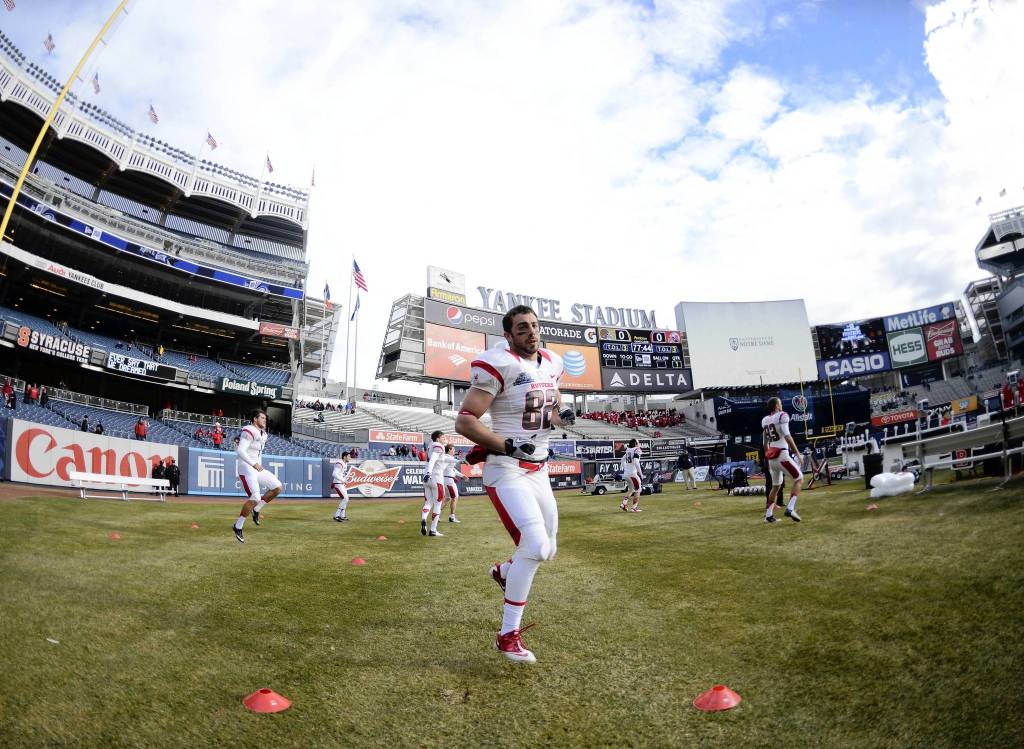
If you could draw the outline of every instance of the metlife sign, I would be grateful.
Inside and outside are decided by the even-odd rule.
[[[890,335],[890,342],[892,334],[929,324],[955,319],[955,305],[953,301],[943,304],[890,316],[883,318],[886,333]]]
[[[502,315],[491,312],[486,312],[458,305],[446,303],[431,299],[424,299],[424,317],[425,321],[445,326],[503,336]]]
[[[607,391],[665,393],[680,393],[692,390],[692,382],[691,373],[689,369],[673,370],[632,370],[602,367],[601,372],[603,390]]]
[[[876,353],[859,355],[821,361],[817,362],[819,376],[821,380],[834,379],[842,379],[886,371],[892,368],[889,352],[878,352]]]

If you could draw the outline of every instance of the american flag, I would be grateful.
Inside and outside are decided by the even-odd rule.
[[[52,38],[52,34],[51,32],[43,42],[44,47],[47,49],[48,53],[52,53],[56,46]]]
[[[326,309],[331,310],[333,305],[330,300],[330,291],[328,283],[325,282],[324,293],[324,300]]]
[[[152,123],[156,124],[159,122],[159,118],[153,106],[150,105],[148,113],[148,117]]]
[[[95,72],[91,82],[94,90],[94,93],[99,94],[101,90],[98,76],[98,72]]]
[[[357,301],[354,307],[350,318],[350,322],[355,320],[360,307],[361,297],[357,295]]]
[[[358,287],[364,291],[368,292],[368,288],[363,274],[355,260],[353,258],[353,279],[357,287]]]
[[[267,155],[265,165],[266,171],[269,173],[273,173],[274,169],[270,159],[269,160],[269,155]]]
[[[218,143],[209,131],[208,131],[206,139],[206,143],[210,146],[211,150],[218,148]]]
[[[14,0],[4,0],[4,4],[8,11],[14,11],[16,6]]]

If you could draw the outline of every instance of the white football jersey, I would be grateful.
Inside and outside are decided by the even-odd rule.
[[[352,467],[351,463],[347,464],[343,462],[335,463],[332,473],[332,483],[344,485],[346,482]]]
[[[436,441],[431,443],[427,453],[427,467],[424,474],[434,480],[435,483],[443,483],[445,459],[444,445]]]
[[[641,472],[640,461],[642,456],[642,452],[640,447],[631,448],[627,447],[620,461],[620,468],[626,476],[639,474]]]
[[[236,453],[239,457],[239,463],[244,463],[251,466],[262,461],[262,455],[266,445],[268,434],[251,423],[242,429],[239,436],[239,444]]]
[[[765,437],[764,448],[772,447],[788,449],[788,443],[785,438],[790,435],[789,425],[790,417],[785,411],[781,411],[765,416],[762,420],[762,427]]]
[[[443,473],[445,478],[454,478],[456,475],[456,466],[458,459],[453,455],[444,454],[444,464]]]
[[[560,407],[558,388],[563,369],[561,356],[551,350],[541,349],[530,359],[523,359],[508,349],[494,348],[481,353],[472,363],[471,385],[495,396],[490,410],[493,431],[502,437],[520,440],[532,440],[537,447],[532,457],[536,460],[547,459],[551,414]]]

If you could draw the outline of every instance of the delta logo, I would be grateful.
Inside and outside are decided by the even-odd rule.
[[[355,489],[365,496],[373,498],[381,497],[392,489],[398,478],[401,468],[400,466],[389,468],[381,461],[373,460],[366,460],[358,467],[353,467],[346,482],[346,489]]]
[[[453,306],[449,306],[447,309],[446,314],[448,321],[455,325],[460,324],[463,320],[463,314],[460,308]]]

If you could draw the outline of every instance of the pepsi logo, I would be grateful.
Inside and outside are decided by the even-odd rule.
[[[449,306],[446,311],[446,315],[449,322],[456,324],[462,323],[463,315],[461,309],[455,306]]]

